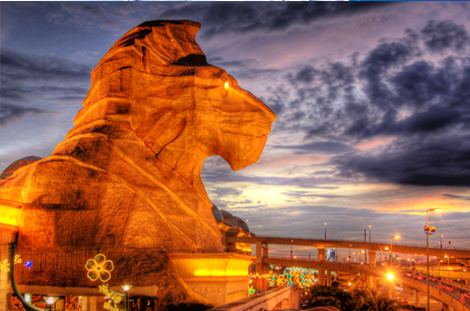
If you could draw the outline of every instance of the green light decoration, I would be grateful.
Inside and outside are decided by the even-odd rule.
[[[312,269],[294,268],[288,270],[284,270],[283,273],[277,273],[271,270],[267,273],[263,274],[256,273],[254,274],[250,274],[249,289],[249,294],[250,296],[256,293],[256,291],[253,284],[253,280],[258,279],[266,279],[269,287],[286,286],[290,286],[296,284],[303,290],[309,288],[315,284],[314,281],[315,277]]]

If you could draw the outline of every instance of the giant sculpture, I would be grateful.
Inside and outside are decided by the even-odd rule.
[[[74,121],[75,126],[50,156],[23,167],[1,182],[1,200],[21,204],[22,208],[19,224],[18,251],[58,251],[100,248],[107,251],[109,258],[114,258],[116,268],[111,283],[118,284],[127,280],[139,287],[159,283],[158,295],[169,301],[185,301],[187,291],[174,276],[167,254],[174,252],[221,252],[223,247],[219,230],[211,210],[212,205],[206,193],[200,174],[204,160],[209,156],[218,155],[225,159],[235,171],[254,163],[259,159],[275,116],[267,106],[249,92],[240,88],[235,79],[220,68],[207,64],[205,56],[195,41],[195,36],[200,27],[200,23],[185,20],[181,21],[150,21],[135,27],[114,44],[92,72],[90,90]],[[68,286],[91,286],[85,277],[70,276],[63,270],[60,278],[41,273],[19,281],[25,284]]]

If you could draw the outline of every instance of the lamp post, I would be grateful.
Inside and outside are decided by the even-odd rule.
[[[43,299],[45,300],[47,307],[48,305],[48,310],[51,310],[53,305],[55,304],[59,297],[44,296]]]
[[[371,243],[371,225],[369,225],[369,243]]]
[[[443,234],[441,234],[440,239],[440,249],[442,249],[442,240]]]
[[[326,241],[327,237],[326,232],[326,227],[327,223],[325,221],[324,225],[325,227],[325,234],[324,238]]]
[[[429,235],[435,234],[436,230],[437,229],[433,226],[429,227],[429,212],[442,212],[442,209],[438,208],[432,208],[434,209],[430,209],[426,210],[426,224],[424,228],[424,229],[426,236],[427,259],[427,275],[426,279],[427,287],[427,310],[429,311],[430,309],[430,295],[429,274]]]
[[[395,236],[390,236],[390,266],[394,265],[393,264],[392,259],[392,243],[393,239],[392,241],[393,238],[398,239],[399,237],[399,235],[393,235]]]
[[[129,303],[128,292],[132,286],[133,285],[121,285],[122,289],[125,291],[126,295],[126,311],[128,311],[129,307]]]

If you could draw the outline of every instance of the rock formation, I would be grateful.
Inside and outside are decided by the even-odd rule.
[[[61,251],[100,248],[115,264],[111,284],[118,285],[126,279],[136,286],[154,285],[158,281],[159,291],[157,295],[169,301],[184,300],[187,293],[172,273],[166,254],[173,252],[221,252],[223,247],[219,230],[211,210],[212,205],[206,193],[200,175],[203,162],[208,156],[221,155],[235,171],[257,162],[263,149],[275,115],[267,106],[249,92],[240,88],[235,79],[220,68],[207,64],[205,56],[195,41],[195,36],[200,27],[200,23],[185,20],[146,22],[132,29],[114,44],[91,73],[92,85],[74,121],[75,126],[55,149],[52,155],[21,168],[1,182],[1,199],[23,205],[19,222],[18,251],[23,252]],[[74,278],[63,271],[60,278],[38,272],[20,280],[23,284],[66,286],[97,286],[81,275]]]

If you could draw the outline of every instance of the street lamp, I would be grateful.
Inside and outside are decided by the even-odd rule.
[[[426,210],[426,224],[424,228],[425,234],[426,234],[427,260],[427,275],[426,279],[427,287],[427,310],[429,311],[430,309],[430,294],[429,275],[429,235],[431,235],[435,233],[437,229],[433,226],[429,227],[429,212],[434,212],[439,213],[437,212],[442,212],[442,208],[432,208],[434,209],[430,209]]]
[[[369,243],[371,243],[371,225],[369,225]]]
[[[129,304],[128,293],[128,292],[132,286],[133,285],[121,285],[122,289],[125,291],[126,295],[126,311],[128,311]]]
[[[442,240],[443,234],[441,234],[440,239],[440,249],[442,249]]]
[[[53,305],[55,304],[59,297],[45,296],[42,298],[45,300],[46,304],[47,305],[49,310],[51,310]]]
[[[399,235],[393,235],[395,236],[390,236],[390,266],[394,265],[393,264],[392,259],[392,243],[393,239],[392,241],[393,238],[398,239],[399,237]]]
[[[326,227],[327,223],[326,222],[324,223],[325,227],[325,234],[324,238],[326,241],[327,237],[326,232]]]

